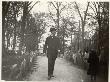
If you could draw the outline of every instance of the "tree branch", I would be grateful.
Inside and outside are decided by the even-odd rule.
[[[96,12],[93,7],[89,5],[89,6],[94,12],[96,16]]]
[[[96,10],[96,14],[98,11],[98,10],[96,6],[96,5],[95,1],[93,4]]]
[[[83,19],[80,12],[79,8],[76,2],[75,3],[76,7],[78,11],[78,13],[82,21],[83,21]]]
[[[57,11],[57,8],[54,4],[53,2],[50,2],[54,7]]]
[[[31,9],[32,11],[32,9],[36,4],[40,2],[41,1],[37,1],[30,9],[28,12],[30,12]]]
[[[59,12],[60,14],[62,12],[65,7],[66,9],[66,5],[64,5]]]
[[[61,2],[56,2],[57,7],[58,9],[61,5]]]
[[[86,18],[89,5],[90,2],[88,2],[86,10],[84,17],[84,23],[86,19]]]
[[[28,7],[32,2],[32,1],[28,3]]]
[[[51,17],[51,18],[56,24],[55,18],[54,20],[53,16],[48,16]],[[51,13],[48,5],[49,14],[52,15],[52,13]]]

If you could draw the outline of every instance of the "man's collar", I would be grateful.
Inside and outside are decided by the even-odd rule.
[[[55,37],[57,36],[50,35],[50,37],[54,38]]]
[[[52,35],[51,35],[49,36],[56,37]]]

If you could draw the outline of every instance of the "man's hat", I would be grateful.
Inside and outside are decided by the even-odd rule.
[[[56,31],[56,28],[50,28],[50,32],[55,31]]]

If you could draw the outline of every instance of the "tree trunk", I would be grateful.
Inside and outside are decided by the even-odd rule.
[[[82,52],[84,52],[84,26],[85,26],[83,21],[82,24]]]
[[[8,9],[10,5],[10,2],[2,2],[2,47],[5,48],[5,29],[6,31],[5,24],[5,16],[7,15]]]
[[[101,44],[101,23],[100,10],[100,3],[98,6],[98,12],[100,13],[97,14],[98,20],[99,29],[98,34],[98,51],[100,54]]]
[[[8,51],[8,47],[10,46],[10,35],[8,31],[6,35],[7,41],[7,47],[6,47]]]
[[[78,37],[78,51],[80,47],[80,19],[79,22],[79,26]]]
[[[63,54],[64,56],[65,48],[65,38],[64,40],[65,34],[65,25],[63,28]]]
[[[22,48],[24,44],[24,35],[26,23],[26,19],[28,12],[28,2],[25,2],[23,6],[23,15],[21,27],[21,40],[20,47],[20,51],[22,51]]]
[[[16,25],[15,26],[14,28],[13,50],[15,50],[15,47],[16,47]],[[16,23],[15,23],[16,24]]]
[[[14,12],[14,33],[13,46],[13,50],[15,50],[16,44],[16,13]],[[14,11],[15,11],[16,11],[15,7],[14,9],[13,7]]]
[[[59,36],[59,8],[58,6],[57,13],[57,27],[58,25],[57,29],[58,27],[58,38]]]

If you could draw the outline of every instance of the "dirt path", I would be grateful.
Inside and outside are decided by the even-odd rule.
[[[90,77],[86,75],[86,71],[83,70],[76,67],[72,65],[64,59],[62,58],[57,58],[55,64],[55,68],[54,73],[55,77],[50,80],[49,81],[66,82],[90,82]],[[36,60],[37,60],[36,65],[35,63],[34,69],[37,69],[33,71],[32,74],[31,74],[27,77],[26,81],[48,81],[47,77],[49,76],[47,76],[48,74],[48,61],[47,57],[43,56],[39,56]],[[96,82],[104,82],[100,80],[98,81]]]

